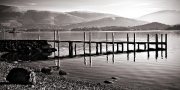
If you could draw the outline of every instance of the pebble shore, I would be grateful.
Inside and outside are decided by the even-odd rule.
[[[40,72],[36,72],[36,79],[37,83],[34,85],[29,85],[11,84],[7,82],[9,81],[6,81],[6,77],[8,74],[8,73],[12,68],[19,67],[27,69],[35,70],[35,69],[28,67],[22,65],[17,63],[9,63],[2,61],[0,61],[0,90],[132,90],[126,87],[120,86],[117,87],[112,84],[108,84],[106,85],[98,83],[92,83],[87,81],[79,80],[74,80],[66,78],[59,76],[47,75]]]

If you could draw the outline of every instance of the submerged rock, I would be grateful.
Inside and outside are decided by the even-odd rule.
[[[53,73],[53,69],[48,67],[45,67],[41,69],[41,72],[47,74],[52,74]]]
[[[21,84],[36,84],[36,77],[34,72],[26,70],[27,69],[21,68],[12,68],[14,69],[10,70],[9,74],[7,75],[6,80],[10,82],[10,83]]]
[[[109,84],[115,83],[112,81],[105,80],[104,83]]]
[[[63,70],[60,70],[59,73],[59,75],[68,75],[68,73]]]

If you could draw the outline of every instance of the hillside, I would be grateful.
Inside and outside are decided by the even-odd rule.
[[[106,17],[108,18],[98,19],[100,20],[95,20],[87,22],[74,24],[61,27],[63,28],[67,28],[65,29],[70,28],[78,28],[89,27],[87,28],[92,27],[99,27],[114,26],[121,26],[125,27],[134,26],[146,24],[148,23],[144,21],[142,21],[131,19],[120,17]]]
[[[151,22],[153,23],[150,23],[143,25],[133,27],[130,29],[139,30],[164,30],[170,26],[168,25],[156,22]]]
[[[160,11],[148,14],[138,18],[136,19],[150,22],[157,22],[166,24],[171,25],[173,25],[180,24],[180,11],[170,10],[163,10],[165,11]]]
[[[85,11],[74,11],[72,12],[66,12],[69,14],[83,18],[87,20],[87,21],[91,21],[100,19],[108,17],[117,17],[117,15],[108,14],[104,13],[91,12]]]

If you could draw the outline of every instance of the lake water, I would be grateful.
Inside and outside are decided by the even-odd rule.
[[[133,41],[133,34],[136,33],[136,41],[147,41],[147,34],[150,34],[150,41],[155,41],[155,34],[158,34],[160,42],[160,34],[168,34],[167,43],[167,59],[165,56],[165,51],[159,51],[158,57],[157,59],[154,51],[150,52],[150,58],[147,57],[147,52],[137,52],[135,60],[134,62],[134,54],[132,53],[129,54],[129,58],[127,58],[127,54],[115,54],[113,59],[113,55],[95,56],[91,57],[91,61],[89,57],[81,58],[77,58],[65,59],[61,60],[60,64],[62,69],[70,73],[67,77],[70,78],[81,79],[90,81],[95,82],[102,83],[106,80],[112,80],[111,77],[118,77],[117,81],[114,81],[114,85],[120,85],[131,88],[137,90],[141,89],[142,90],[148,90],[146,89],[155,90],[179,90],[180,88],[180,35],[180,31],[123,31],[119,32],[114,32],[115,36],[115,41],[126,41],[127,32],[129,35],[130,41]],[[37,39],[39,33],[42,39],[46,39],[53,40],[53,32],[24,32],[22,33],[15,33],[17,34],[7,33],[5,34],[6,39]],[[83,40],[83,32],[73,32],[70,31],[66,32],[59,32],[60,40]],[[92,32],[92,41],[106,41],[106,32]],[[68,55],[68,47],[67,43],[60,43],[60,55]],[[83,44],[77,44],[77,53],[82,55],[83,51]],[[108,32],[108,40],[111,41],[112,39],[112,32]],[[40,63],[48,65],[49,61],[43,61]],[[92,52],[95,52],[95,45],[92,45]],[[109,45],[108,50],[112,50],[111,44]],[[105,45],[103,45],[103,51],[106,51]],[[87,36],[86,40],[88,40],[88,32],[86,32],[86,36]],[[88,45],[86,45],[86,52],[88,52]],[[3,34],[1,33],[0,38],[3,39]],[[130,49],[133,49],[133,46],[130,46]],[[54,43],[49,43],[52,44]],[[139,47],[142,48],[144,47]],[[56,54],[57,56],[57,51]]]

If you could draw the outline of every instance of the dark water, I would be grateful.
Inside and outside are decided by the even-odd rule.
[[[180,38],[180,31],[140,31],[132,32],[115,32],[115,41],[126,41],[126,37],[127,33],[129,33],[130,41],[133,41],[133,34],[136,33],[136,41],[147,41],[147,34],[150,34],[150,41],[155,41],[155,34],[159,34],[159,41],[160,39],[160,34],[168,34],[167,57],[165,59],[165,52],[158,51],[159,55],[157,59],[155,56],[155,52],[150,52],[150,58],[147,57],[147,52],[136,53],[135,63],[134,60],[134,54],[129,54],[129,58],[127,61],[127,54],[116,54],[113,59],[112,55],[108,55],[108,59],[106,55],[102,56],[91,57],[92,59],[90,61],[89,57],[83,58],[77,58],[67,59],[61,60],[61,68],[65,70],[70,73],[67,77],[70,78],[74,78],[87,80],[95,82],[103,83],[104,80],[112,80],[111,77],[118,77],[117,81],[114,81],[114,85],[120,85],[134,89],[139,89],[148,90],[146,89],[155,90],[176,90],[180,89]],[[18,33],[14,34],[6,33],[6,39],[37,39],[39,33],[42,39],[53,39],[53,32],[41,32],[43,33],[35,32],[26,32],[22,33]],[[60,40],[83,40],[83,32],[60,32]],[[100,41],[105,39],[106,32],[92,32],[92,40]],[[61,48],[60,49],[60,55],[68,55],[68,47],[67,43],[60,43]],[[82,44],[77,44],[78,54],[83,53],[83,49]],[[112,32],[108,32],[108,41],[112,40]],[[91,45],[93,46],[92,52],[95,52],[95,45]],[[88,52],[88,45],[86,45],[86,52]],[[43,62],[43,63],[48,65],[49,61]],[[113,49],[109,44],[109,50]],[[105,44],[103,47],[103,51],[105,51]],[[134,46],[129,46],[131,50]],[[86,40],[88,40],[88,31]],[[155,46],[150,46],[153,47]],[[139,47],[142,48],[144,47]],[[57,56],[57,51],[56,54]]]

